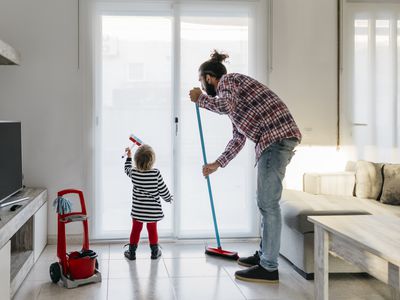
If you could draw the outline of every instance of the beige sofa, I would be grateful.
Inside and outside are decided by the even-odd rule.
[[[303,191],[284,190],[282,195],[281,204],[283,222],[282,227],[281,255],[287,258],[293,265],[294,269],[307,279],[312,279],[314,271],[314,225],[307,221],[307,217],[313,215],[360,215],[364,214],[385,215],[394,215],[400,217],[400,206],[385,204],[375,199],[356,197],[356,191],[359,195],[374,196],[382,194],[383,180],[382,164],[373,164],[366,162],[351,163],[349,162],[344,172],[320,174],[314,173],[305,173],[303,179]],[[329,256],[329,272],[334,273],[355,273],[362,271],[337,257]]]

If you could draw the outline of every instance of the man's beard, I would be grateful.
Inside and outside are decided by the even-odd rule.
[[[206,82],[204,82],[203,90],[205,90],[207,94],[208,95],[212,97],[215,97],[217,94],[216,90],[214,86]]]

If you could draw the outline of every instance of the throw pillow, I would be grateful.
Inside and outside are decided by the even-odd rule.
[[[384,176],[382,194],[380,200],[382,203],[387,204],[396,205],[400,205],[400,164],[386,164],[383,168],[383,178]]]
[[[356,166],[356,180],[355,193],[356,197],[373,199],[377,200],[381,194],[383,181],[382,171],[383,163],[376,163],[365,161],[357,161]]]

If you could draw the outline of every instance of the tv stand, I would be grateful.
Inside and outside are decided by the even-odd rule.
[[[13,196],[22,206],[17,210],[11,211],[8,206],[0,208],[0,281],[1,299],[11,299],[14,295],[47,244],[47,193],[46,189],[40,188],[25,188],[19,193]]]
[[[26,196],[27,197],[18,197],[20,193],[19,192],[17,197],[17,195],[12,196],[4,201],[0,202],[0,208],[15,204],[26,200],[29,200],[30,198]]]

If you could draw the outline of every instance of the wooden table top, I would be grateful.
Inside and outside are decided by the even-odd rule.
[[[313,223],[322,227],[327,231],[336,235],[355,244],[360,248],[378,256],[396,265],[400,266],[400,217],[379,215],[349,215],[345,216],[309,216],[308,220]]]

